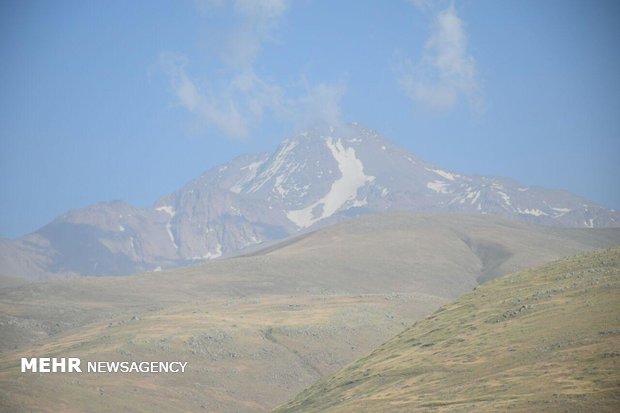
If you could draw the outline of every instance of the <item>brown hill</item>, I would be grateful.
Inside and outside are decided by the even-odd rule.
[[[620,248],[595,252],[561,260],[534,270],[525,271],[490,282],[441,309],[372,352],[331,376],[321,380],[275,412],[495,412],[500,411],[523,412],[617,412],[620,407]]]
[[[203,405],[207,411],[266,411],[283,402],[322,376],[332,373],[449,301],[477,286],[478,281],[593,248],[620,244],[619,229],[553,229],[514,222],[490,216],[400,213],[365,217],[342,223],[246,256],[216,261],[195,267],[123,277],[77,278],[0,288],[0,341],[4,354],[0,359],[0,385],[6,390],[0,403],[12,411],[47,411],[74,410],[109,411],[111,407],[119,411],[200,411]],[[86,360],[182,359],[191,367],[184,375],[23,375],[18,372],[18,357],[42,354],[79,356]],[[93,398],[102,402],[92,405]]]

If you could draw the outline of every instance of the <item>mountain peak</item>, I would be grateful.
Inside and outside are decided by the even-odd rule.
[[[382,141],[388,143],[392,143],[388,139],[382,136],[377,132],[359,122],[344,123],[329,125],[318,126],[302,129],[298,131],[283,141],[283,143],[289,141],[306,141],[326,139],[330,137],[361,142],[366,140],[375,141]]]
[[[347,217],[386,211],[439,211],[478,214],[494,214],[512,219],[553,226],[592,227],[620,226],[620,214],[567,192],[524,186],[513,180],[504,178],[465,175],[450,171],[418,158],[366,126],[354,122],[347,124],[305,129],[286,138],[274,152],[244,155],[209,170],[177,191],[161,198],[150,209],[140,209],[117,201],[71,211],[35,233],[19,241],[38,246],[38,251],[49,251],[48,261],[53,271],[87,274],[117,274],[208,260],[237,253],[244,249],[337,222]]]

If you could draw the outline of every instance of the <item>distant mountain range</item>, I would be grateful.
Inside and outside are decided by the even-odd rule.
[[[177,191],[158,200],[152,208],[137,208],[120,201],[102,203],[68,212],[37,231],[16,240],[0,240],[0,274],[34,279],[68,275],[117,275],[191,264],[234,254],[354,216],[385,211],[446,211],[459,213],[494,214],[508,218],[551,226],[572,227],[616,227],[620,225],[620,213],[564,191],[524,186],[511,179],[480,176],[467,176],[449,171],[417,157],[374,131],[355,123],[344,126],[306,130],[284,140],[275,152],[241,156],[206,172]]]

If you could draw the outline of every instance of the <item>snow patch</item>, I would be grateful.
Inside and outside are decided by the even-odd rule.
[[[209,260],[221,257],[222,255],[222,245],[218,243],[216,247],[215,252],[208,252],[202,256],[196,256],[189,258],[192,260]]]
[[[259,168],[266,161],[257,161],[239,169],[243,171],[247,170],[248,172],[246,176],[245,176],[229,189],[231,191],[238,194],[242,191],[243,187],[249,183],[253,179],[254,179]]]
[[[170,219],[166,225],[166,230],[169,238],[173,245],[176,250],[179,248],[175,240],[175,238],[172,232],[172,228]]]
[[[508,206],[512,206],[510,196],[505,193],[501,191],[496,191],[497,193],[503,200]],[[502,190],[503,188],[500,184],[499,186]]]
[[[436,181],[432,181],[427,183],[427,188],[432,190],[438,193],[441,193],[446,194],[450,192],[447,188],[449,184],[443,181],[437,180]]]
[[[167,213],[171,218],[172,216],[173,218],[176,213],[175,208],[171,206],[162,206],[155,209],[158,211]]]
[[[548,214],[543,211],[539,209],[525,209],[517,208],[517,211],[521,214],[531,215],[536,216],[548,216]]]
[[[589,228],[593,228],[594,226],[593,219],[591,218],[589,219],[585,221],[584,220],[584,225]]]
[[[248,244],[257,244],[261,243],[261,240],[259,239],[254,235],[253,234],[250,238],[250,243]]]
[[[125,227],[121,225],[119,225],[119,231],[121,232],[125,232]]]
[[[162,206],[155,209],[158,211],[167,213],[170,216],[166,225],[166,229],[168,236],[172,243],[174,247],[178,250],[178,246],[176,243],[174,236],[172,232],[171,220],[176,214],[174,207],[170,206]]]
[[[299,169],[300,165],[293,165],[290,163],[286,166],[287,170],[286,174],[278,175],[276,178],[274,186],[273,191],[279,194],[282,199],[289,194],[289,189],[285,189],[282,185],[286,182],[289,176],[298,169]],[[297,185],[292,189],[298,190]]]
[[[523,188],[519,187],[518,189],[517,187],[518,191],[523,192],[525,192],[529,190],[531,188],[527,187]]]
[[[340,140],[335,141],[329,136],[325,141],[335,160],[341,173],[341,177],[333,182],[328,193],[316,202],[302,209],[287,211],[286,214],[288,218],[300,228],[305,228],[310,226],[316,222],[332,215],[344,206],[348,202],[356,201],[358,190],[368,183],[373,182],[376,177],[365,175],[362,161],[356,157],[355,150],[351,147],[345,148]],[[319,216],[314,216],[313,212],[318,205],[322,205],[322,211]]]
[[[213,259],[218,258],[222,256],[222,245],[218,243],[216,247],[216,249],[214,253],[208,252],[202,257],[205,259]]]
[[[353,207],[360,207],[364,206],[368,204],[367,199],[367,198],[362,199],[364,200],[357,200],[357,199],[353,201],[352,206]]]
[[[296,147],[297,143],[294,141],[289,141],[284,144],[282,149],[278,152],[270,167],[266,170],[261,173],[257,178],[258,182],[255,183],[247,192],[256,192],[267,182],[274,176],[277,174],[284,164],[290,152]]]
[[[563,216],[567,213],[572,211],[572,209],[568,208],[559,208],[551,207],[551,209],[557,212],[554,216],[554,218],[558,218]]]
[[[468,192],[467,198],[470,199],[471,199],[471,203],[472,205],[479,199],[481,192],[479,191],[475,191],[471,192]]]
[[[442,177],[451,181],[455,181],[455,179],[460,177],[460,175],[451,173],[440,169],[424,168],[427,170],[441,176]]]
[[[460,204],[464,204],[468,199],[472,205],[476,203],[481,195],[481,191],[477,190],[474,190],[470,187],[468,186],[463,189],[467,192],[465,193],[467,194],[458,196],[450,201],[449,204],[453,204],[458,201],[459,203]]]
[[[156,208],[157,211],[165,212],[166,213],[170,216],[166,225],[166,229],[168,236],[172,243],[175,249],[178,250],[178,246],[176,243],[174,236],[172,232],[171,219],[175,216],[176,212],[173,206],[163,206],[161,207]]]

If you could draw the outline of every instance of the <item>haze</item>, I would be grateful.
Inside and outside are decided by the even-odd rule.
[[[509,176],[529,185],[566,189],[610,208],[619,208],[620,100],[619,5],[612,1],[510,1],[441,1],[343,2],[271,0],[258,2],[205,0],[176,2],[5,1],[0,6],[0,209],[0,237],[17,237],[33,231],[69,209],[118,198],[143,208],[210,168],[240,154],[274,150],[282,139],[303,127],[359,120],[377,129],[408,150],[432,162],[462,173]]]

